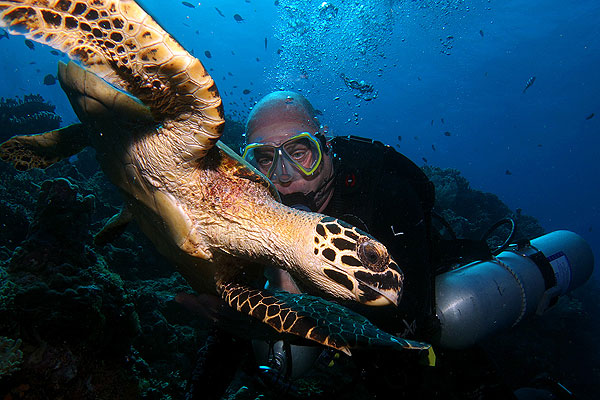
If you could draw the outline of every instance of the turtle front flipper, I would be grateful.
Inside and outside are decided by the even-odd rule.
[[[0,0],[0,26],[12,34],[21,34],[30,39],[67,53],[70,58],[78,60],[101,78],[135,96],[149,107],[158,125],[167,126],[163,131],[173,135],[189,137],[188,153],[193,159],[202,158],[221,136],[224,120],[221,100],[213,80],[200,62],[188,52],[133,0],[80,0],[76,1],[56,0],[43,1],[33,0]]]
[[[81,124],[76,124],[39,134],[14,136],[0,145],[0,159],[10,163],[18,170],[22,171],[34,168],[46,168],[61,160],[78,153],[88,145],[88,136],[85,127]]]
[[[293,294],[285,292],[272,292],[262,289],[257,289],[236,283],[227,283],[220,287],[222,298],[232,307],[241,312],[257,318],[280,333],[287,333],[308,339],[351,355],[351,348],[375,347],[380,348],[427,350],[432,346],[427,344],[398,338],[379,329],[362,316],[336,303],[326,301],[318,297],[302,294]]]

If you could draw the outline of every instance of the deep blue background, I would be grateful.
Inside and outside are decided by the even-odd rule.
[[[335,134],[351,134],[372,137],[394,146],[420,165],[424,163],[459,169],[475,189],[496,193],[509,207],[537,217],[546,230],[570,229],[584,236],[592,245],[597,256],[600,247],[599,162],[600,122],[600,23],[600,2],[595,0],[355,1],[333,1],[338,13],[328,20],[321,1],[282,0],[278,2],[253,0],[203,1],[193,9],[174,1],[143,0],[142,4],[185,46],[204,62],[218,84],[228,114],[244,119],[253,103],[273,89],[301,90],[322,113],[321,120]],[[0,97],[39,93],[56,105],[66,124],[76,119],[58,85],[46,86],[41,82],[47,73],[55,74],[57,56],[51,55],[49,48],[36,44],[34,51],[26,47],[21,36],[0,39]],[[369,102],[356,98],[339,77],[340,72],[373,85],[379,97]],[[536,82],[524,93],[525,82],[534,75]],[[232,15],[240,14],[245,20],[237,23]]]

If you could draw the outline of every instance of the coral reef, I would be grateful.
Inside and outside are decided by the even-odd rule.
[[[507,207],[495,194],[482,192],[471,188],[469,183],[457,169],[444,169],[433,166],[421,167],[436,187],[436,201],[434,210],[448,222],[458,237],[473,239],[479,239],[497,222],[508,217],[514,218],[517,228],[514,240],[529,239],[542,235],[544,231],[535,218],[525,215],[518,209],[514,212]],[[494,234],[490,241],[495,244],[501,244],[509,233],[508,226],[501,226]]]
[[[182,398],[186,379],[190,372],[198,344],[206,333],[201,322],[173,300],[178,291],[192,291],[184,281],[156,251],[148,239],[132,223],[123,236],[110,245],[99,248],[93,246],[92,237],[123,204],[120,195],[99,170],[93,150],[87,149],[46,169],[20,172],[0,162],[0,223],[11,229],[0,229],[0,336],[18,338],[23,356],[19,371],[0,377],[0,397],[77,399],[84,398],[159,399]],[[41,123],[24,134],[46,131],[47,125]]]
[[[23,353],[19,348],[23,342],[19,339],[15,340],[6,337],[0,336],[0,376],[7,376],[19,370],[19,367],[22,361]]]
[[[31,392],[58,393],[71,389],[81,392],[89,375],[83,372],[94,365],[94,361],[100,354],[104,359],[121,359],[129,352],[130,340],[140,331],[136,312],[125,291],[120,277],[110,272],[102,259],[89,248],[92,238],[88,230],[89,221],[94,202],[93,196],[84,197],[77,193],[77,187],[63,178],[44,181],[41,187],[36,209],[26,237],[2,266],[5,277],[2,288],[3,305],[0,309],[0,335],[20,338],[23,342],[23,363],[20,371],[14,374],[8,382],[29,381]],[[22,378],[34,375],[36,380]]]
[[[21,99],[19,98],[0,99],[0,125],[2,128],[0,131],[0,142],[14,135],[26,134],[56,129],[60,126],[61,118],[54,113],[55,107],[45,101],[40,95],[34,94],[26,95]]]

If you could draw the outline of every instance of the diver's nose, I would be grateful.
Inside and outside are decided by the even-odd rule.
[[[275,171],[274,172],[274,176],[278,182],[285,185],[289,183],[293,180],[292,167],[288,165],[285,161],[283,154],[280,153],[276,161],[277,162]]]
[[[293,177],[289,174],[281,173],[283,174],[278,175],[278,181],[283,184],[285,184],[291,182]]]

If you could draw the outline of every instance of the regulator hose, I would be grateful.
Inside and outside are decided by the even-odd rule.
[[[506,224],[510,224],[511,226],[510,232],[508,236],[504,242],[498,247],[494,250],[491,250],[491,255],[495,256],[499,254],[507,248],[512,241],[514,237],[516,229],[516,224],[513,218],[508,217],[503,219],[502,219],[497,222],[489,228],[481,238],[481,241],[486,242],[494,231],[501,226]]]

